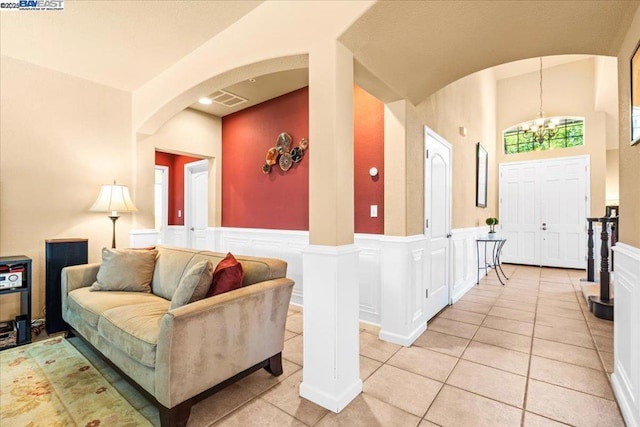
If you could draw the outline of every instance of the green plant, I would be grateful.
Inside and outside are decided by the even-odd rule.
[[[499,224],[499,220],[497,218],[493,217],[490,217],[485,220],[486,224],[490,226],[490,233],[495,233],[495,226]]]

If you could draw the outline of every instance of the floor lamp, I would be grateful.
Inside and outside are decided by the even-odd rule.
[[[123,185],[116,185],[115,180],[113,184],[102,185],[98,197],[90,210],[94,212],[110,212],[109,218],[112,220],[113,225],[112,244],[112,248],[116,248],[116,222],[119,217],[118,212],[136,212],[137,210],[131,199],[129,192],[128,187]]]

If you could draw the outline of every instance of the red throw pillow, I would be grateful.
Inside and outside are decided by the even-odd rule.
[[[242,286],[243,270],[241,265],[230,252],[228,253],[223,260],[220,261],[214,270],[212,283],[207,294],[207,298],[213,296],[239,288]]]

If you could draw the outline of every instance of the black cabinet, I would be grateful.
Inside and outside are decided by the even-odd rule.
[[[62,317],[61,294],[61,272],[64,267],[82,264],[86,264],[88,257],[88,239],[52,239],[46,241],[46,268],[45,325],[46,331],[50,334],[66,330],[67,326]]]
[[[31,305],[32,273],[32,260],[23,255],[17,256],[8,256],[0,257],[0,281],[2,281],[2,287],[0,287],[0,296],[19,293],[20,297],[20,315],[16,317],[18,327],[16,343],[18,345],[27,344],[31,342]],[[13,278],[21,276],[21,280],[13,282]],[[11,319],[0,319],[4,321]]]

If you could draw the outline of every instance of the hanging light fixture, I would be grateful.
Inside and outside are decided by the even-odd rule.
[[[557,131],[556,127],[558,126],[559,122],[558,118],[544,118],[543,114],[543,91],[542,68],[542,57],[540,57],[540,71],[539,75],[540,99],[540,106],[538,116],[538,118],[528,123],[523,124],[522,127],[525,136],[531,135],[534,142],[539,144],[541,148],[545,148],[544,144],[545,140],[548,142],[553,138]]]

